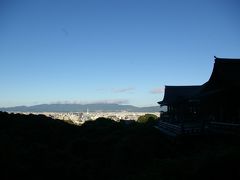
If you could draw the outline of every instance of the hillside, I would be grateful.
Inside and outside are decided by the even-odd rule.
[[[121,111],[136,112],[156,112],[160,111],[160,110],[159,106],[143,107],[138,107],[130,105],[109,104],[107,104],[101,103],[103,104],[43,104],[31,106],[20,106],[4,108],[0,108],[0,111],[15,112],[85,112],[88,110],[91,112],[101,111],[102,112],[117,112]]]
[[[30,179],[79,179],[98,180],[96,179],[115,180],[156,180],[160,179],[169,180],[199,180],[204,179],[209,180],[218,179],[240,179],[239,155],[240,145],[239,137],[214,136],[192,137],[183,137],[179,139],[168,139],[153,127],[146,124],[140,124],[134,123],[127,126],[123,121],[119,123],[103,118],[86,123],[81,127],[72,125],[40,115],[32,115],[10,114],[0,112],[0,153],[1,179],[15,179],[19,178]]]

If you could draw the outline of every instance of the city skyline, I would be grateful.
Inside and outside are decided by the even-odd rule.
[[[129,104],[137,106],[156,106],[158,101],[162,99],[165,85],[200,85],[208,81],[213,67],[214,57],[239,58],[240,54],[240,3],[236,0],[211,0],[195,1],[185,0],[181,1],[151,0],[143,0],[137,1],[133,0],[113,1],[109,0],[101,1],[50,0],[35,1],[25,0],[21,1],[13,0],[8,1],[2,0],[0,4],[0,57],[1,61],[0,72],[1,89],[0,98],[0,107],[58,103],[106,103]]]

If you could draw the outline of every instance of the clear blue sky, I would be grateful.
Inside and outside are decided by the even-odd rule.
[[[143,106],[157,105],[157,101],[162,99],[164,85],[196,85],[205,83],[210,76],[213,66],[214,56],[240,58],[240,1],[234,0],[106,0],[0,0],[0,9],[0,107],[5,107],[19,105],[31,105],[45,103],[80,103],[113,102]]]

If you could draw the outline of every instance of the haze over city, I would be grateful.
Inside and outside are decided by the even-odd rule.
[[[156,106],[158,101],[163,98],[164,85],[183,85],[202,84],[208,80],[212,71],[214,56],[223,57],[240,57],[240,3],[236,0],[208,0],[196,1],[184,0],[180,1],[174,0],[170,1],[164,0],[132,0],[112,1],[108,0],[100,1],[94,0],[88,1],[66,0],[44,0],[38,1],[24,0],[20,1],[14,0],[2,0],[0,4],[0,58],[1,62],[0,71],[1,90],[0,97],[0,107],[5,107],[21,105],[32,105],[46,103],[106,103],[129,104],[137,106]]]

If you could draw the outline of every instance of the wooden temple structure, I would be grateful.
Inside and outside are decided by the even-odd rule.
[[[215,57],[215,61],[212,73],[208,81],[202,85],[194,86],[165,86],[165,92],[163,100],[157,103],[161,106],[167,106],[167,112],[161,112],[158,128],[163,131],[171,135],[188,134],[200,134],[206,132],[206,131],[228,133],[240,133],[240,59],[233,59],[219,58]]]

